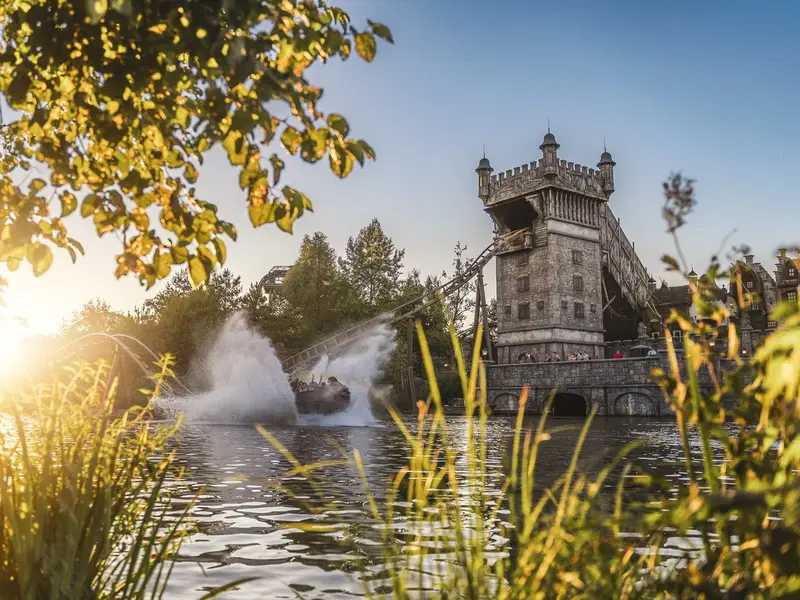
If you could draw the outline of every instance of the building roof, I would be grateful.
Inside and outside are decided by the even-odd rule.
[[[608,151],[604,151],[601,155],[600,161],[597,166],[599,167],[605,164],[609,164],[613,166],[616,164],[613,160],[612,155]]]
[[[691,295],[690,286],[688,285],[669,286],[664,282],[661,287],[655,290],[652,295],[663,304],[669,305],[686,303],[691,301]]]

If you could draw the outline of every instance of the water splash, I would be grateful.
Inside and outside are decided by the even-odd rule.
[[[293,394],[272,344],[249,326],[244,313],[236,313],[226,322],[207,355],[201,358],[200,363],[209,379],[209,391],[186,397],[157,398],[155,405],[169,415],[183,414],[185,420],[192,422],[235,423],[294,424],[298,418]]]
[[[376,422],[371,410],[371,396],[379,396],[386,391],[374,385],[380,373],[390,360],[396,346],[396,331],[388,323],[379,323],[340,353],[334,356],[324,355],[309,372],[317,380],[324,379],[332,375],[349,388],[351,393],[351,403],[345,411],[331,415],[301,415],[301,422],[308,425],[341,426],[369,426]]]
[[[170,417],[181,413],[186,421],[213,423],[262,423],[266,425],[296,424],[311,426],[369,426],[375,424],[370,397],[381,394],[375,383],[381,370],[389,361],[395,348],[395,330],[387,324],[379,324],[345,350],[333,356],[324,355],[304,377],[308,381],[312,375],[318,380],[333,375],[351,390],[351,403],[345,411],[331,415],[298,415],[289,381],[270,341],[249,326],[244,313],[237,313],[225,324],[207,355],[199,359],[198,364],[208,379],[208,391],[190,396],[157,398],[153,403]]]

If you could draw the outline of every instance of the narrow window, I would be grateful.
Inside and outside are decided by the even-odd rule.
[[[573,290],[577,292],[582,292],[583,290],[583,279],[581,275],[574,275],[573,278]]]
[[[525,292],[529,290],[529,275],[518,277],[517,282],[517,292]]]
[[[527,265],[529,262],[529,253],[528,251],[524,251],[519,254],[518,259],[518,265],[521,266]]]
[[[578,250],[573,250],[572,253],[572,260],[573,264],[579,265],[582,264],[582,251]]]
[[[795,279],[797,275],[797,272],[795,268],[790,267],[788,270],[788,278],[791,279]]]
[[[530,319],[530,310],[529,303],[525,302],[518,305],[518,318],[521,320]]]
[[[561,302],[561,306],[562,310],[567,310],[568,306],[568,304],[567,300],[562,300]]]
[[[577,318],[584,318],[585,314],[584,313],[584,304],[582,303],[577,303],[577,301],[574,305],[574,316]]]
[[[591,313],[595,313],[596,311],[596,304],[590,304],[590,311]]]
[[[545,304],[544,300],[538,300],[537,305],[538,310],[544,310]]]
[[[510,305],[505,305],[504,308],[504,316],[507,317],[511,317],[512,315],[512,306]]]

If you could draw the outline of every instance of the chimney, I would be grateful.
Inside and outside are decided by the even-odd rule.
[[[754,256],[751,254],[749,254],[744,257],[747,265],[752,265]]]

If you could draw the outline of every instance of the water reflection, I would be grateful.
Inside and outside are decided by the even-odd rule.
[[[235,598],[297,598],[348,598],[364,595],[360,572],[365,563],[380,563],[381,529],[372,516],[358,471],[350,466],[328,466],[315,473],[286,476],[292,465],[251,426],[186,425],[175,442],[179,464],[186,467],[189,489],[179,493],[184,500],[205,489],[192,514],[199,531],[183,546],[167,590],[166,598],[200,598],[207,590],[239,578],[258,577],[230,595]],[[373,427],[351,428],[290,427],[269,429],[276,439],[303,464],[333,461],[360,451],[371,491],[380,503],[394,474],[406,464],[407,445],[399,429],[387,420]],[[677,482],[685,480],[680,437],[673,421],[617,418],[596,420],[586,440],[580,469],[594,473],[606,466],[623,446],[636,439],[644,443],[634,459]],[[548,428],[552,438],[541,447],[537,469],[537,486],[551,485],[568,467],[583,420],[553,419]],[[488,468],[495,473],[497,492],[506,452],[510,446],[514,424],[513,418],[491,418],[487,426]],[[448,417],[447,427],[453,447],[461,449],[460,463],[465,464],[466,434],[464,418]],[[498,526],[492,541],[499,557],[507,541]],[[526,428],[535,428],[536,420],[525,423]]]

